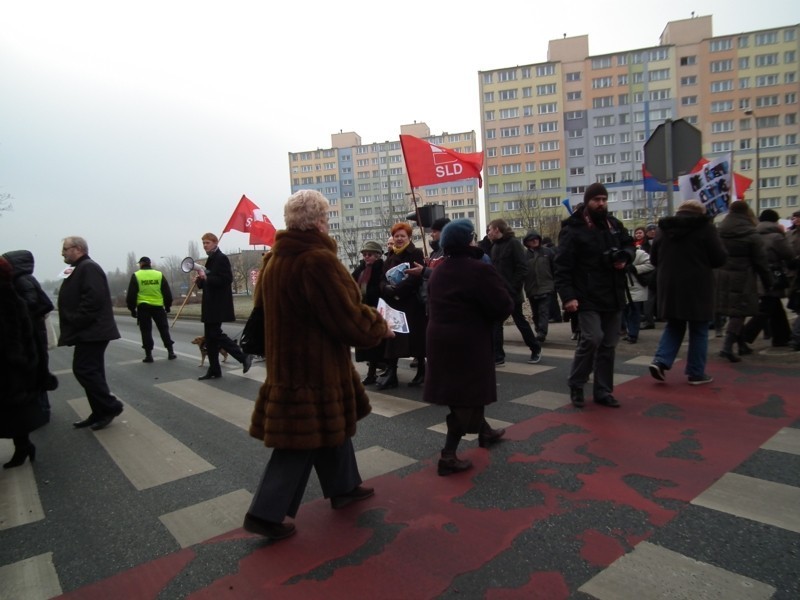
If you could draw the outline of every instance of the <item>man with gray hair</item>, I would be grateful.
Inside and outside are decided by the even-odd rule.
[[[64,262],[72,266],[73,270],[63,282],[58,295],[58,305],[60,329],[59,346],[74,346],[72,369],[77,380],[84,389],[91,408],[88,418],[72,423],[75,428],[89,427],[93,430],[100,430],[109,425],[123,410],[123,404],[110,392],[105,375],[104,355],[109,342],[120,338],[113,314],[111,294],[105,273],[88,255],[88,245],[82,237],[70,236],[63,239],[62,252]]]

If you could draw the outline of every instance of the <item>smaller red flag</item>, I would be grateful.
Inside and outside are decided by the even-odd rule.
[[[448,148],[435,145],[416,137],[408,135],[400,135],[400,139],[409,180],[412,188],[466,179],[477,178],[479,187],[482,186],[481,172],[483,163],[483,152],[460,153]]]
[[[249,240],[250,245],[266,245],[271,246],[274,242],[276,230],[267,216],[263,214],[259,207],[243,195],[223,231],[223,234],[231,230],[234,230],[251,234]]]

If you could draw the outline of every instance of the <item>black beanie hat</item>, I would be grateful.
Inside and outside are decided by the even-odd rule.
[[[151,259],[148,257],[144,256],[139,259],[138,264],[144,264],[148,266],[152,265],[151,264]]]
[[[759,222],[770,222],[777,223],[779,220],[779,216],[777,212],[771,209],[766,209],[761,212],[759,216]]]
[[[586,190],[584,194],[584,202],[587,202],[596,196],[602,195],[608,196],[608,193],[604,185],[600,183],[592,183]]]
[[[440,239],[441,247],[446,250],[450,248],[466,247],[470,245],[473,240],[474,226],[472,222],[468,219],[456,219],[447,224],[442,231]]]
[[[442,231],[445,226],[452,221],[447,217],[442,217],[433,221],[430,228],[433,231]]]

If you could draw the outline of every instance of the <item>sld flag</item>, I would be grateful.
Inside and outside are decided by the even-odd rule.
[[[248,242],[252,245],[266,245],[271,246],[274,242],[276,230],[267,216],[263,214],[259,207],[243,195],[223,231],[223,234],[231,230],[234,230],[251,234]]]
[[[410,183],[412,188],[472,178],[477,178],[479,187],[482,186],[481,172],[483,163],[483,152],[460,153],[445,147],[438,146],[416,137],[408,135],[400,135],[400,139]]]

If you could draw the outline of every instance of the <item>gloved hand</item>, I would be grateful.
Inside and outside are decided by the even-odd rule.
[[[136,310],[135,309],[130,311],[131,313],[132,318],[136,319],[138,318],[138,314]]]
[[[167,306],[166,308],[165,306],[165,311],[168,315],[170,313],[171,307]]]
[[[625,268],[626,272],[630,273],[635,275],[637,272],[637,267],[632,264],[628,264]]]

